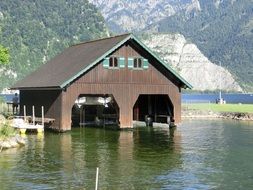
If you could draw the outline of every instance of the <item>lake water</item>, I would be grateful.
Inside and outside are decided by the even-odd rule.
[[[253,123],[224,120],[185,120],[175,131],[167,128],[137,128],[132,131],[116,131],[88,128],[75,128],[72,132],[61,134],[47,133],[43,136],[31,135],[27,136],[29,142],[24,148],[7,150],[0,153],[0,189],[95,189],[95,179],[96,167],[100,167],[99,185],[100,189],[174,189],[225,189],[253,189]]]
[[[0,94],[0,98],[7,102],[11,102],[13,97],[14,97],[14,94]]]

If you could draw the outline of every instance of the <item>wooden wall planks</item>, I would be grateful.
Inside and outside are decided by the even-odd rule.
[[[100,95],[107,94],[112,94],[117,102],[120,109],[120,121],[121,127],[132,127],[133,113],[133,107],[140,94],[153,94],[168,95],[174,107],[174,116],[177,123],[181,121],[181,101],[180,88],[176,81],[174,81],[173,75],[169,76],[164,75],[163,69],[160,63],[150,57],[146,52],[141,49],[136,48],[133,44],[127,43],[113,53],[112,55],[116,56],[125,57],[125,68],[115,69],[107,69],[103,67],[102,63],[99,63],[83,75],[70,84],[66,90],[58,91],[52,91],[48,90],[42,91],[21,91],[20,95],[21,97],[21,105],[27,105],[28,107],[33,105],[38,106],[45,106],[45,116],[55,118],[56,120],[53,126],[57,130],[62,131],[71,130],[71,111],[75,101],[81,93],[89,95],[94,94]],[[150,63],[148,69],[140,70],[129,69],[127,66],[128,57],[139,57],[141,56],[147,58]],[[31,113],[29,109],[27,113]],[[36,115],[39,115],[39,110]]]

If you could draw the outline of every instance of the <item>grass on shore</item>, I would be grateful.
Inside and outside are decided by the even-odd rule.
[[[187,110],[191,109],[196,110],[201,110],[217,112],[231,112],[248,113],[253,113],[253,104],[223,104],[205,103],[199,103],[195,104],[183,104],[183,109]]]
[[[11,126],[9,122],[3,122],[5,123],[1,123],[0,126],[0,140],[4,140],[5,139],[16,135],[16,133],[15,129]]]

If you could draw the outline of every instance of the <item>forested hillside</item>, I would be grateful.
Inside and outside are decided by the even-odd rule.
[[[101,37],[107,35],[107,30],[103,18],[95,6],[91,4],[86,0],[52,0],[24,0],[20,1],[14,0],[1,0],[0,7],[0,44],[8,48],[10,55],[10,64],[4,67],[0,67],[1,79],[0,89],[11,85],[14,81],[23,77],[27,74],[32,71],[68,46],[72,44],[87,40]]]
[[[246,91],[253,91],[253,0],[225,0],[221,1],[215,0],[199,0],[200,6],[200,11],[193,10],[189,13],[182,11],[162,21],[148,29],[154,30],[154,28],[160,32],[179,32],[193,41],[208,58],[213,62],[218,64],[220,63],[231,71],[237,78],[237,79]]]

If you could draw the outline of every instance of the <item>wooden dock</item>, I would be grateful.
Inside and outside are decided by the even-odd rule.
[[[45,118],[44,115],[44,107],[42,106],[41,110],[42,115],[41,119],[40,117],[35,117],[35,110],[34,106],[32,107],[33,113],[33,115],[31,116],[26,116],[26,108],[24,105],[24,116],[16,116],[13,120],[13,127],[18,129],[21,131],[19,132],[23,134],[28,130],[37,130],[38,133],[40,133],[44,132],[44,128],[45,124],[50,124],[54,122],[56,120],[52,118]]]
[[[15,118],[21,118],[29,122],[29,123],[33,122],[33,117],[31,116],[26,116],[26,118],[23,116],[18,116]],[[54,122],[56,120],[52,118],[44,118],[44,123],[46,124],[50,124]],[[34,120],[35,123],[38,124],[42,124],[43,120],[41,117],[35,117]]]
[[[13,121],[13,127],[17,129],[19,129],[20,133],[23,134],[28,130],[37,130],[38,133],[40,133],[44,131],[44,125],[40,124],[35,124],[35,125],[31,123],[25,121],[24,119],[20,118],[14,118]]]

